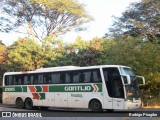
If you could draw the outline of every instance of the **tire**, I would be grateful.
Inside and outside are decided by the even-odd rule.
[[[90,109],[94,112],[101,112],[102,110],[102,106],[100,101],[98,100],[92,100],[90,103]]]
[[[33,103],[31,99],[29,98],[28,97],[25,101],[25,108],[29,110],[32,110],[33,108]]]
[[[24,108],[24,103],[22,99],[23,98],[17,98],[16,101],[16,106],[21,109]]]

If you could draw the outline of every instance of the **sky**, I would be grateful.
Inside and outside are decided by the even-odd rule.
[[[139,0],[77,0],[81,3],[85,4],[85,8],[90,15],[94,18],[94,21],[91,22],[86,24],[85,27],[86,25],[87,30],[79,32],[69,32],[67,33],[61,37],[62,39],[68,42],[72,42],[78,37],[76,36],[81,36],[82,39],[86,40],[90,40],[95,37],[103,37],[106,32],[107,32],[108,28],[112,26],[113,20],[114,20],[112,16],[120,17],[125,10],[126,10],[130,3],[141,1]],[[3,43],[7,45],[11,45],[14,41],[18,39],[18,37],[24,37],[24,35],[15,33],[0,33],[0,41],[1,39]]]

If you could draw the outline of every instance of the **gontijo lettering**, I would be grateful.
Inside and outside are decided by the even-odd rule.
[[[63,89],[65,89],[65,91],[91,91],[91,86],[67,86]]]

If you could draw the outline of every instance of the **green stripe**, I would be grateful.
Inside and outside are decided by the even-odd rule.
[[[27,86],[9,86],[7,87],[3,87],[3,92],[27,92]]]
[[[22,86],[23,90],[23,92],[27,92],[27,86]]]
[[[99,89],[98,92],[102,92],[102,84],[96,84]]]
[[[12,87],[10,86],[8,87],[3,87],[3,92],[22,92],[22,87],[21,86],[15,87],[17,86]]]
[[[92,85],[59,85],[55,86],[49,86],[49,92],[93,92],[94,88]],[[102,92],[102,84],[96,84],[99,90],[96,92]]]
[[[40,100],[45,99],[45,93],[39,93],[40,97]]]
[[[42,90],[41,86],[35,86],[36,88],[36,92],[42,92]]]
[[[49,92],[93,92],[94,88],[92,85],[94,84],[83,85],[79,84],[76,85],[50,85],[49,88]],[[27,86],[9,86],[7,87],[3,87],[3,92],[27,92]],[[102,92],[102,85],[103,84],[100,83],[96,84],[98,88],[98,91],[96,92]],[[42,92],[42,87],[40,86],[35,86],[36,88],[36,92]]]

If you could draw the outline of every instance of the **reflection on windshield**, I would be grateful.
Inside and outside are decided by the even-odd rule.
[[[127,98],[139,98],[140,96],[139,89],[137,85],[136,77],[135,76],[131,76],[131,85],[127,85],[125,86],[126,90]]]
[[[140,96],[139,89],[137,83],[136,77],[133,71],[129,68],[121,67],[120,70],[121,70],[121,74],[125,75],[129,75],[131,79],[131,84],[130,85],[126,85],[125,87],[126,91],[127,99],[139,98]]]
[[[133,73],[132,69],[123,67],[120,67],[121,73],[122,74],[133,76],[135,76],[134,71]]]

